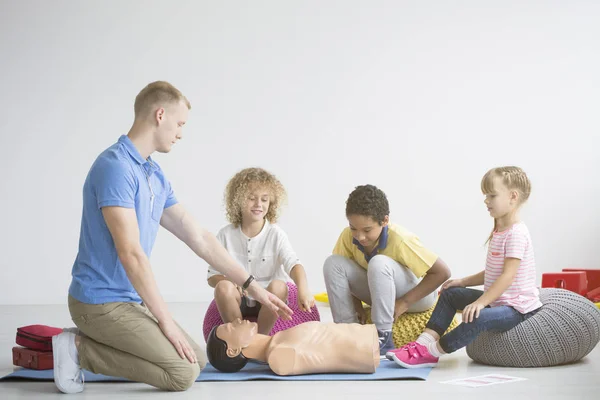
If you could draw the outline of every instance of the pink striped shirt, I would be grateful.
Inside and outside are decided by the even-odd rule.
[[[519,222],[503,232],[495,232],[489,244],[485,270],[484,288],[486,292],[503,271],[505,258],[516,258],[522,260],[512,283],[499,298],[490,304],[491,307],[502,306],[510,306],[524,314],[539,308],[542,304],[539,299],[539,291],[535,284],[536,278],[536,271],[534,253],[530,235],[525,223]]]

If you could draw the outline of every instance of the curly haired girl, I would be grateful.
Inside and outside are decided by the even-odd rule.
[[[259,284],[283,300],[287,300],[288,292],[286,283],[291,277],[298,289],[298,308],[308,312],[314,305],[314,299],[308,288],[305,270],[293,249],[284,231],[276,224],[282,203],[285,203],[286,192],[280,181],[272,174],[261,168],[247,168],[237,173],[228,183],[225,192],[226,216],[230,223],[219,231],[217,237],[228,251],[256,280]],[[215,289],[215,301],[224,323],[247,317],[257,317],[258,333],[269,334],[276,320],[276,316],[269,309],[261,310],[261,305],[245,293],[225,276],[210,267],[208,273],[208,284]]]

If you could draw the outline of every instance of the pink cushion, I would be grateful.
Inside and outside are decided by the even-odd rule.
[[[320,321],[320,315],[316,306],[313,306],[310,313],[298,309],[297,304],[297,288],[295,284],[288,282],[288,305],[293,311],[292,319],[288,321],[279,318],[275,323],[270,333],[272,335],[279,331],[287,329],[305,322],[316,321]],[[203,325],[203,332],[205,340],[206,341],[213,327],[223,324],[214,299],[210,304],[205,315]],[[247,318],[247,319],[255,322],[256,318]]]

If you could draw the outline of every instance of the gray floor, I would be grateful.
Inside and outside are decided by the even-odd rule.
[[[537,369],[513,369],[489,367],[475,364],[467,356],[464,350],[445,357],[431,373],[427,381],[313,382],[277,382],[273,381],[196,383],[189,391],[182,393],[163,393],[143,384],[131,383],[87,383],[84,393],[67,396],[71,398],[138,398],[149,396],[154,398],[201,399],[234,399],[243,398],[280,399],[284,396],[286,400],[301,399],[317,395],[315,400],[348,399],[387,395],[397,398],[430,394],[445,400],[450,399],[478,398],[510,400],[536,398],[545,399],[597,399],[600,388],[600,345],[582,361],[574,365]],[[0,306],[0,374],[4,376],[12,371],[11,349],[14,344],[16,327],[37,323],[61,327],[72,326],[66,306]],[[61,396],[52,382],[35,382],[13,381],[0,383],[0,399],[42,398],[49,399]],[[202,320],[207,304],[170,304],[170,309],[183,327],[200,343],[204,343],[201,330]],[[460,387],[439,383],[446,380],[470,377],[491,373],[499,373],[528,379],[526,381],[476,388]],[[323,320],[331,321],[328,307],[320,307]]]

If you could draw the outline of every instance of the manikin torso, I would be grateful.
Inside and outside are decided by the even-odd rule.
[[[278,375],[297,375],[315,373],[374,373],[380,362],[379,343],[377,332],[374,325],[342,324],[315,322],[307,322],[274,335],[266,351],[266,359],[271,369]]]

